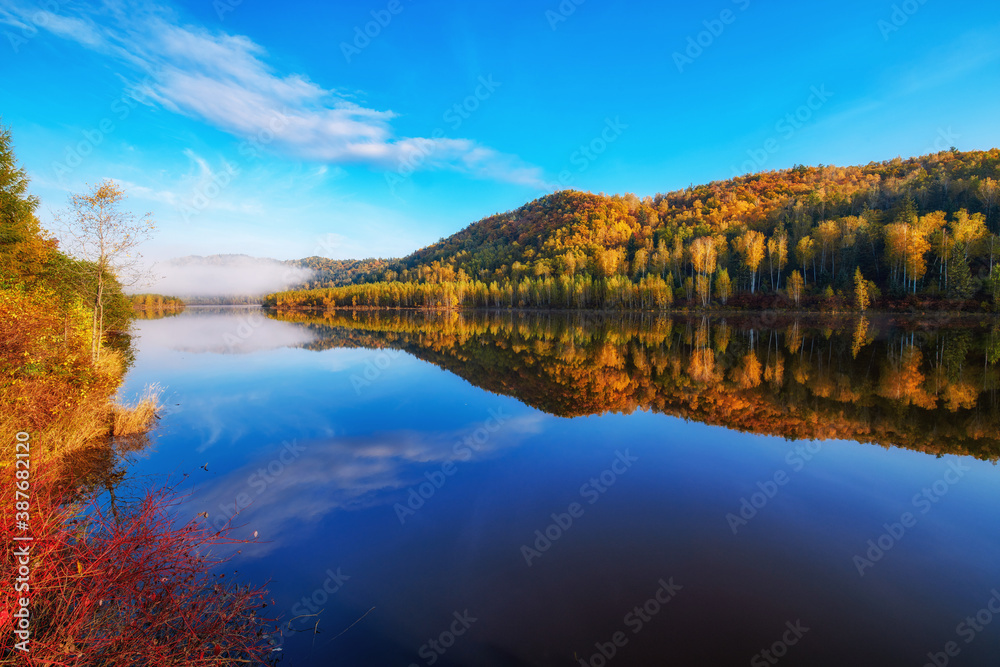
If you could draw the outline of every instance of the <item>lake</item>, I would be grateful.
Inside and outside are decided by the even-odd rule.
[[[286,665],[354,665],[986,665],[1000,654],[1000,473],[994,464],[1000,451],[1000,331],[995,322],[938,317],[924,322],[875,316],[803,318],[772,314],[727,318],[484,313],[343,313],[275,319],[254,308],[190,308],[179,316],[137,322],[136,359],[121,393],[130,398],[152,383],[161,384],[166,408],[151,449],[131,463],[129,485],[179,481],[187,496],[177,513],[183,520],[205,511],[213,524],[235,518],[238,537],[260,536],[230,564],[244,580],[268,584],[287,631],[275,644]]]

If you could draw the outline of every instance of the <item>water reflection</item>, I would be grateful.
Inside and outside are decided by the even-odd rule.
[[[206,512],[210,521],[219,528],[231,520],[252,526],[266,537],[266,542],[242,548],[247,555],[261,556],[284,543],[288,533],[297,531],[303,523],[316,521],[334,510],[356,510],[382,505],[393,505],[401,525],[456,473],[462,464],[474,459],[482,463],[492,458],[496,451],[517,446],[528,435],[540,432],[538,415],[515,417],[504,416],[501,410],[497,429],[480,438],[477,424],[451,431],[383,431],[360,437],[301,441],[294,438],[262,448],[243,464],[208,482],[189,504],[192,514]],[[265,503],[256,502],[258,498],[267,498]]]
[[[149,345],[193,353],[245,354],[285,347],[305,346],[316,338],[309,331],[267,318],[259,307],[249,306],[189,306],[184,312],[161,318],[139,318],[143,321],[158,320],[159,327],[140,327],[141,334]]]
[[[781,662],[790,665],[919,665],[955,637],[956,624],[982,607],[1000,581],[997,450],[996,329],[992,323],[956,322],[930,330],[887,319],[678,319],[363,313],[265,322],[244,340],[256,349],[234,354],[219,337],[253,311],[188,311],[177,318],[140,322],[135,366],[124,394],[158,381],[170,406],[152,454],[134,465],[134,476],[186,476],[188,495],[179,519],[233,520],[263,541],[238,557],[239,576],[270,583],[279,613],[292,624],[280,651],[288,665],[428,665],[519,665],[600,664],[594,657],[620,631],[628,640],[607,664],[745,665],[798,621],[809,629]],[[907,511],[918,521],[861,577],[854,561]],[[961,650],[964,664],[985,664],[1000,652],[1000,633],[989,631]],[[960,465],[964,474],[925,512],[912,500]],[[672,583],[682,587],[635,633],[635,610]],[[457,615],[472,620],[442,654],[433,649]],[[729,515],[750,514],[734,533]],[[526,561],[525,547],[542,554]]]
[[[510,395],[547,413],[568,417],[645,409],[743,431],[801,439],[846,439],[935,453],[971,454],[994,461],[1000,453],[1000,367],[1000,329],[996,323],[959,320],[928,331],[914,322],[885,318],[831,318],[806,320],[772,317],[765,328],[757,318],[595,318],[525,315],[452,314],[448,315],[358,313],[349,315],[282,317],[304,324],[317,338],[305,346],[312,350],[346,347],[386,347],[404,350],[456,374],[485,389]]]

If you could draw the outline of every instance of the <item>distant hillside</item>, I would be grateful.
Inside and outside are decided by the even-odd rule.
[[[546,307],[595,308],[742,307],[847,307],[862,305],[914,308],[982,309],[1000,300],[1000,281],[993,269],[1000,255],[1000,149],[974,152],[946,151],[931,155],[853,167],[803,166],[730,179],[646,198],[565,191],[546,196],[510,212],[490,216],[437,243],[360,276],[352,276],[353,285],[329,289],[272,294],[266,303],[279,307]]]
[[[399,260],[393,259],[337,260],[323,257],[314,256],[299,260],[292,260],[286,263],[308,269],[314,273],[300,287],[307,288],[332,287],[352,284],[372,274],[376,274],[387,269]]]

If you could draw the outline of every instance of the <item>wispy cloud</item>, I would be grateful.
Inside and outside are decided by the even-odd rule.
[[[192,516],[201,511],[208,511],[211,523],[235,518],[234,523],[259,532],[266,541],[242,547],[244,556],[259,557],[282,545],[295,529],[336,511],[350,511],[387,505],[406,500],[405,488],[427,480],[424,473],[428,467],[451,461],[460,466],[487,459],[507,449],[517,447],[541,431],[543,418],[540,414],[529,414],[508,419],[497,433],[476,449],[474,458],[468,463],[456,455],[454,445],[468,436],[478,424],[450,431],[432,432],[388,431],[355,438],[326,438],[301,443],[302,457],[289,464],[290,471],[276,476],[259,494],[249,483],[255,472],[280,453],[283,444],[260,450],[255,459],[215,480],[200,485],[183,507]],[[239,508],[238,518],[226,511],[241,496],[253,497],[253,505]],[[388,522],[396,519],[392,509],[385,508]]]
[[[100,9],[81,10],[77,16],[51,14],[43,27],[53,34],[116,59],[149,76],[150,97],[162,107],[199,120],[238,137],[251,140],[266,137],[267,148],[293,157],[333,164],[359,163],[388,170],[411,162],[424,169],[451,169],[482,178],[535,186],[544,185],[541,169],[470,139],[404,137],[395,135],[392,125],[394,111],[366,108],[339,91],[322,87],[302,74],[282,74],[270,66],[266,49],[249,38],[181,23],[167,10],[148,4],[110,4]],[[29,20],[35,10],[13,5],[0,18],[9,24]]]

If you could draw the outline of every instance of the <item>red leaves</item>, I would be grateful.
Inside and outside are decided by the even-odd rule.
[[[44,466],[35,465],[31,525],[35,539],[32,545],[32,615],[33,619],[32,658],[40,664],[70,664],[81,653],[96,665],[215,665],[225,645],[226,658],[258,663],[266,661],[270,648],[258,638],[267,620],[256,617],[266,591],[233,581],[220,585],[225,580],[211,571],[224,560],[211,552],[245,542],[228,537],[228,528],[218,533],[203,527],[177,526],[170,511],[178,502],[169,490],[151,491],[133,505],[117,508],[117,518],[96,503],[77,506],[66,505],[56,493]],[[0,535],[9,541],[13,518],[5,515],[13,504],[0,489]],[[0,631],[0,663],[13,654],[13,633]],[[7,609],[12,591],[0,586],[0,609]],[[1,560],[8,580],[14,564],[7,558]],[[85,532],[72,523],[76,519],[88,527]]]

